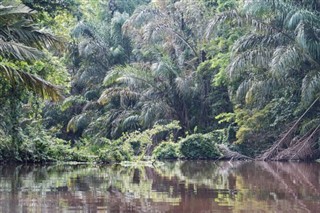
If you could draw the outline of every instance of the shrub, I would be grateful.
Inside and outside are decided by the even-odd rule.
[[[131,144],[130,145],[134,152],[134,155],[142,157],[143,156],[152,154],[154,147],[163,141],[167,140],[171,140],[170,138],[173,134],[173,133],[177,131],[181,128],[179,125],[178,121],[172,121],[172,122],[164,125],[158,124],[154,125],[152,128],[141,132],[140,131],[136,131],[129,133],[124,133],[121,139],[122,140],[127,144]]]
[[[133,151],[131,147],[128,143],[124,143],[120,140],[115,141],[109,143],[111,144],[107,144],[104,148],[99,151],[98,156],[98,161],[105,163],[117,162],[126,161],[130,161],[133,154]]]
[[[188,159],[215,159],[221,156],[221,154],[219,150],[213,140],[209,135],[198,134],[194,134],[185,138],[180,141],[180,151],[182,155]]]
[[[16,143],[11,146],[13,150],[15,144],[17,151],[11,155],[10,160],[25,162],[41,162],[64,161],[72,161],[85,162],[94,160],[90,151],[87,146],[77,147],[72,147],[70,143],[64,140],[57,138],[51,136],[49,132],[41,128],[41,126],[36,126],[39,124],[35,124],[31,125],[27,125],[24,129],[19,129],[19,139]]]
[[[104,149],[99,152],[98,160],[101,162],[105,163],[118,162],[125,161],[129,161],[131,160],[131,156],[130,153],[125,150],[119,149]]]
[[[179,156],[178,151],[179,153],[179,148],[178,144],[171,142],[164,142],[157,146],[153,152],[153,157],[157,159],[177,159]]]

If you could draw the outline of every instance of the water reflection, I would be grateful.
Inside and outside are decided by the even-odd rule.
[[[88,165],[51,165],[47,166],[33,165],[8,166],[0,165],[0,212],[8,213],[21,212],[193,212],[197,213],[202,212],[317,212],[320,205],[320,164],[316,163],[242,162],[215,162],[198,161],[194,162],[173,162],[159,163],[155,165],[129,165],[125,166],[117,165],[108,166]]]

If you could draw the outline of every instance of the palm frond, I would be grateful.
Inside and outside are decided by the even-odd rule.
[[[268,68],[273,52],[273,51],[267,48],[262,47],[258,47],[258,48],[250,50],[245,51],[234,57],[234,60],[232,61],[231,62],[227,68],[228,73],[230,78],[232,81],[241,77],[242,73],[248,69],[252,68],[253,67],[264,68]]]
[[[300,23],[295,30],[297,34],[296,39],[296,41],[306,54],[307,53],[312,58],[316,61],[318,61],[319,61],[320,58],[320,39],[316,34],[312,27],[302,23]],[[319,66],[320,64],[319,62],[318,62],[317,62]]]
[[[155,8],[150,7],[146,6],[142,6],[138,8],[137,8],[135,12],[132,15],[130,19],[126,21],[128,25],[135,26],[139,26],[143,24],[147,21],[154,18],[156,16],[160,14],[161,14],[161,12]]]
[[[10,35],[14,41],[22,43],[29,46],[35,47],[41,49],[44,47],[48,49],[48,48],[52,48],[52,47],[60,50],[63,49],[64,44],[64,40],[62,37],[56,36],[49,32],[43,29],[39,29],[33,25],[22,25],[20,22],[18,26],[18,23],[13,26],[8,26],[10,32],[4,32],[3,28],[0,32],[1,34],[3,33],[10,34]]]
[[[98,100],[98,103],[102,105],[105,105],[109,103],[112,98],[112,97],[116,96],[120,96],[120,92],[124,89],[121,87],[111,87],[113,88],[109,88],[103,91],[103,92]]]
[[[133,130],[139,127],[140,126],[139,115],[137,118],[137,116],[133,110],[113,110],[109,115],[110,118],[108,122],[111,126],[110,130],[110,134],[112,138],[118,137],[125,131]]]
[[[82,131],[89,125],[90,121],[90,117],[88,113],[83,113],[79,115],[77,115],[75,116],[70,119],[67,125],[67,132],[71,132],[75,133],[79,131],[80,132]]]
[[[142,108],[141,115],[143,126],[148,127],[152,126],[157,120],[167,118],[171,118],[171,117],[173,110],[165,101],[159,100],[151,100],[153,101],[148,101],[144,103]]]
[[[272,93],[273,90],[275,89],[271,83],[273,81],[264,80],[260,80],[262,81],[254,81],[249,89],[246,94],[245,99],[246,104],[255,104],[261,106],[265,105],[264,104],[268,99]]]
[[[119,78],[123,77],[125,73],[130,73],[134,70],[135,72],[135,68],[134,68],[130,66],[116,66],[111,70],[109,71],[105,77],[103,82],[105,86],[111,86],[117,83],[119,83]]]
[[[77,38],[79,38],[83,36],[83,37],[90,38],[94,39],[95,38],[95,34],[94,29],[93,29],[88,25],[81,21],[80,22],[79,21],[75,27],[74,27],[72,32],[71,33],[72,37]]]
[[[280,45],[285,45],[289,43],[290,42],[287,37],[282,34],[283,33],[262,34],[251,33],[244,36],[237,40],[235,44],[233,45],[232,52],[235,53],[239,53],[253,48],[262,47],[274,48]]]
[[[260,107],[264,105],[264,103],[268,101],[271,96],[273,91],[276,87],[278,85],[275,85],[273,80],[257,80],[249,79],[244,81],[243,81],[237,89],[235,98],[236,102],[241,103],[243,103],[251,105],[255,105],[255,107]]]
[[[272,76],[279,78],[284,78],[288,73],[291,69],[298,69],[299,65],[304,58],[303,54],[294,46],[279,46],[275,51],[273,54],[272,60],[270,64]]]
[[[292,10],[292,12],[288,13],[286,18],[285,23],[286,25],[289,29],[294,30],[297,28],[300,23],[308,23],[313,26],[316,26],[318,29],[320,26],[319,14],[314,13],[308,10],[303,9],[299,9],[297,10]]]
[[[5,6],[0,3],[0,20],[7,19],[11,16],[14,15],[27,15],[32,14],[37,12],[35,11],[34,11],[30,8],[22,4],[21,4],[17,6]]]
[[[0,38],[4,41],[12,41],[40,49],[44,47],[46,48],[53,47],[60,49],[63,47],[63,39],[54,35],[51,33],[43,29],[39,29],[39,27],[33,23],[32,19],[27,18],[28,15],[32,15],[34,12],[29,8],[23,5],[16,6],[9,6],[5,7],[0,4]],[[11,17],[14,15],[16,17]]]
[[[208,40],[209,39],[211,35],[214,30],[215,29],[216,29],[218,25],[227,21],[239,20],[240,22],[241,18],[241,17],[238,11],[234,10],[230,10],[223,12],[215,16],[214,17],[214,18],[210,20],[207,26],[207,28],[205,32],[205,36]]]
[[[122,127],[125,131],[134,129],[138,129],[141,125],[140,116],[138,115],[132,115],[123,120]]]
[[[313,101],[318,97],[320,96],[320,75],[318,71],[311,71],[305,76],[302,82],[302,91],[301,93],[302,103],[307,106],[309,104]]]
[[[161,92],[162,90],[157,85],[155,81],[155,77],[151,71],[148,67],[143,67],[138,64],[133,65],[118,67],[117,69],[119,73],[119,77],[117,79],[118,82],[123,83],[129,87],[132,88],[138,88],[142,89],[150,86],[151,87]]]
[[[147,88],[142,91],[144,92],[141,92],[141,98],[140,102],[141,102],[153,100],[159,99],[163,97],[164,93],[160,92],[156,90],[153,89],[155,88],[149,87],[151,88]],[[138,103],[140,104],[142,103]]]
[[[173,64],[171,59],[162,57],[160,63],[154,63],[151,67],[151,69],[155,76],[160,77],[166,78],[170,78],[172,76],[179,76],[180,70]]]
[[[248,14],[255,16],[262,16],[274,12],[275,5],[274,5],[276,2],[279,3],[277,0],[272,2],[273,1],[263,0],[257,0],[253,1],[245,0],[244,3],[243,8],[242,8],[245,13]],[[278,6],[277,8],[279,8]]]
[[[37,49],[29,46],[26,46],[20,43],[12,42],[5,42],[0,39],[0,56],[7,58],[13,58],[19,60],[35,60],[40,58],[43,57],[43,53]]]
[[[188,48],[191,50],[194,56],[198,56],[198,54],[195,48],[184,36],[181,32],[179,32],[171,25],[170,24],[169,20],[165,19],[164,19],[162,23],[161,22],[153,23],[148,24],[144,29],[144,33],[143,35],[144,39],[150,43],[153,42],[157,41],[161,39],[167,39],[168,36],[172,36],[172,37],[177,39],[178,40]]]
[[[242,100],[245,100],[245,98],[248,92],[252,86],[253,82],[251,79],[247,79],[249,80],[244,80],[239,86],[237,89],[236,94],[236,101],[240,103],[244,101]]]
[[[238,25],[240,27],[250,27],[252,32],[262,32],[265,34],[286,33],[273,24],[270,24],[272,20],[266,17],[278,17],[274,13],[272,8],[274,8],[274,2],[268,1],[259,0],[257,1],[246,1],[248,7],[244,6],[241,11],[233,10],[225,11],[217,15],[211,20],[209,22],[205,34],[205,38],[209,39],[212,33],[217,27],[226,22],[231,22]],[[281,14],[286,14],[290,10],[283,5],[280,1],[276,9],[281,9],[282,13],[278,11],[278,15]],[[262,3],[268,5],[267,8],[260,7]],[[265,13],[273,13],[268,15],[262,15]]]
[[[203,38],[203,33],[207,27],[205,23],[207,21],[202,11],[206,11],[205,4],[201,1],[187,0],[183,0],[174,3],[174,7],[180,14],[180,20],[182,17],[188,27],[192,29],[192,34],[197,38]],[[197,23],[201,22],[201,24]]]
[[[89,67],[85,69],[83,69],[80,73],[79,71],[75,77],[76,80],[77,78],[77,84],[87,85],[87,87],[94,86],[92,87],[97,86],[96,84],[101,82],[101,80],[105,74],[105,70],[100,68],[96,66],[94,67]],[[95,85],[92,85],[93,84]]]
[[[92,56],[96,53],[97,47],[97,46],[93,40],[89,39],[85,40],[83,40],[79,43],[78,47],[79,51],[79,55],[83,57],[87,57]]]
[[[177,91],[180,96],[185,98],[189,98],[194,96],[196,91],[196,88],[194,84],[195,84],[194,73],[193,74],[192,72],[187,75],[181,76],[175,78],[175,84],[177,88]]]
[[[63,99],[62,90],[62,88],[60,88],[54,85],[35,75],[19,70],[16,68],[8,64],[4,61],[3,61],[1,62],[0,63],[0,71],[7,80],[14,86],[14,84],[21,84],[25,86],[30,90],[34,92],[44,98],[50,98],[54,101],[58,101],[62,99]]]
[[[296,9],[295,3],[291,1],[275,0],[254,0],[256,1],[245,0],[243,11],[248,14],[250,14],[254,16],[263,17],[267,16],[271,14],[275,14],[277,17],[281,16],[283,22],[283,19],[291,11]]]
[[[120,93],[120,106],[122,106],[124,108],[133,108],[138,101],[141,95],[138,93],[131,90],[127,88],[124,88]]]

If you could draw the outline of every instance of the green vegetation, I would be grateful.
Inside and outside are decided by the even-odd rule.
[[[156,159],[162,160],[169,159],[175,159],[179,158],[179,148],[178,144],[171,142],[164,142],[155,148],[153,155]]]
[[[224,153],[235,154],[230,149],[251,157],[266,160],[312,160],[319,157],[320,115],[319,95],[320,91],[320,18],[319,13],[320,5],[317,1],[275,0],[238,1],[234,0],[136,0],[132,1],[118,0],[87,1],[81,0],[64,1],[26,0],[4,1],[0,3],[0,106],[0,160],[41,162],[46,161],[89,161],[112,162],[147,159],[152,156],[157,159],[218,159]]]
[[[216,159],[220,157],[221,155],[218,148],[213,140],[213,138],[207,135],[201,134],[195,134],[188,136],[179,143],[181,143],[180,148],[181,153],[185,158],[190,159]]]
[[[121,143],[119,140],[114,142],[109,142],[109,143],[105,145],[103,149],[99,150],[99,154],[98,159],[100,162],[109,163],[113,162],[130,161],[133,154],[132,151],[132,149],[128,143],[125,144]]]

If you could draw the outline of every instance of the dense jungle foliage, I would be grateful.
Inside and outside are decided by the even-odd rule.
[[[286,151],[277,159],[286,160],[294,159],[301,160],[320,158],[320,129],[320,3],[315,0],[306,1],[290,0],[104,0],[95,1],[74,0],[1,0],[0,5],[0,161],[24,161],[33,162],[56,161],[78,161],[117,162],[127,160],[156,159],[220,159],[227,153],[240,153],[252,157],[259,156],[269,149],[267,159],[278,156],[273,150]]]

